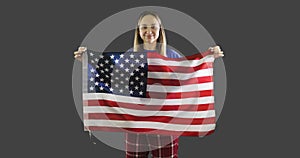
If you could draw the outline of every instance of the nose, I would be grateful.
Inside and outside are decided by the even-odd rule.
[[[151,27],[147,27],[147,28],[146,32],[149,33],[153,32],[152,31]]]

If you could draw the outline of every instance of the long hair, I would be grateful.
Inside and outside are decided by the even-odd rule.
[[[146,11],[142,13],[141,13],[138,20],[137,26],[136,26],[134,38],[133,51],[136,52],[142,49],[143,48],[139,48],[140,45],[143,44],[143,41],[139,34],[139,25],[143,17],[147,15],[151,15],[155,17],[159,23],[160,27],[159,36],[157,40],[157,49],[161,55],[166,56],[166,48],[167,44],[165,32],[161,22],[161,20],[157,14],[153,12]]]

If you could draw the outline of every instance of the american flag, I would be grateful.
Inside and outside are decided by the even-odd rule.
[[[103,131],[126,132],[184,136],[203,136],[213,133],[215,129],[215,116],[213,86],[213,63],[214,59],[213,55],[208,52],[180,58],[168,58],[154,52],[96,52],[88,49],[84,56],[83,65],[83,108],[84,124],[85,130],[92,131]]]

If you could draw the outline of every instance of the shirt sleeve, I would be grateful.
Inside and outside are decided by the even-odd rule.
[[[126,51],[127,52],[133,52],[133,48],[131,48]]]
[[[181,58],[182,57],[179,53],[172,49],[168,48],[167,49],[167,57],[172,58]]]

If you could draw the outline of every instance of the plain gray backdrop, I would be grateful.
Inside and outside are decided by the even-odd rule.
[[[120,11],[134,7],[150,5],[168,7],[184,12],[200,22],[212,36],[217,44],[223,49],[225,54],[224,60],[227,76],[227,93],[224,107],[217,124],[216,133],[204,138],[186,137],[180,138],[179,153],[179,158],[190,158],[203,157],[207,158],[224,157],[287,157],[297,157],[299,145],[298,112],[299,102],[297,97],[299,85],[297,81],[298,67],[297,59],[299,52],[297,46],[299,34],[299,11],[297,5],[288,1],[267,3],[262,1],[196,1],[154,1],[128,0],[124,1],[108,0],[110,1],[52,2],[31,1],[21,2],[2,2],[0,10],[1,24],[1,119],[1,155],[8,157],[70,157],[77,158],[88,157],[121,158],[125,157],[124,152],[113,148],[106,145],[84,132],[82,124],[75,107],[72,92],[72,83],[73,53],[81,43],[87,33],[96,25],[104,19]],[[180,38],[175,33],[169,32],[168,36],[170,45],[181,42],[181,46],[191,50],[195,49],[185,40]],[[126,34],[119,39],[126,39]]]

